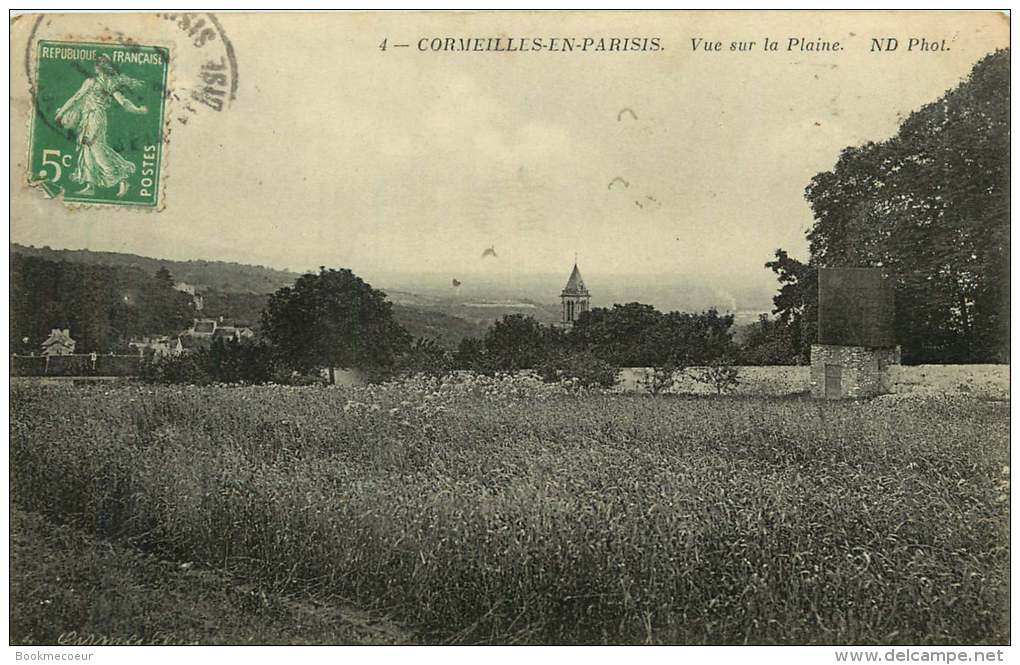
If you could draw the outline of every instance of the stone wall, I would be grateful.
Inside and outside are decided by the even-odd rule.
[[[1010,399],[1009,365],[932,365],[906,366],[893,364],[889,369],[890,390],[893,394],[913,396],[965,394],[985,399]],[[808,393],[811,386],[810,366],[739,366],[739,383],[731,394],[755,396],[783,396]],[[643,384],[651,370],[647,368],[622,368],[620,374],[620,382],[616,389],[621,392],[647,392]],[[680,376],[671,392],[680,394],[709,395],[716,393],[710,386],[699,383],[688,376]]]
[[[100,376],[138,376],[141,372],[143,358],[138,355],[103,355],[97,354],[94,360],[90,354],[77,354],[58,356],[21,356],[15,355],[11,357],[11,376],[54,376],[77,377]]]
[[[892,392],[893,388],[890,367],[899,364],[900,359],[899,348],[877,348],[857,346],[811,345],[810,393],[814,397],[840,399],[869,397]],[[827,373],[832,373],[834,385],[838,385],[838,392],[830,395],[826,389]]]
[[[1010,365],[928,365],[906,366],[893,366],[890,371],[894,394],[917,395],[963,394],[985,399],[1010,399]]]
[[[730,394],[754,396],[783,396],[807,393],[809,381],[809,366],[738,366],[739,381]],[[645,383],[652,371],[650,368],[622,368],[619,377],[619,383],[616,389],[620,392],[646,392]],[[690,373],[684,373],[677,376],[672,389],[668,392],[679,394],[712,395],[716,392],[712,386],[696,381]]]

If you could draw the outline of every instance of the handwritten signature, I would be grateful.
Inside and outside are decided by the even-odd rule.
[[[72,630],[63,632],[58,636],[58,644],[62,646],[144,646],[197,645],[199,642],[189,642],[181,639],[174,635],[157,631],[150,636],[140,636],[134,633],[126,637],[118,636],[110,636],[98,633],[82,633]]]

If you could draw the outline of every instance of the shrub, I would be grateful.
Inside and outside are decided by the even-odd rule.
[[[728,359],[721,359],[705,366],[694,368],[689,372],[696,381],[710,386],[715,389],[717,394],[733,391],[740,383],[738,368],[732,365]]]
[[[481,374],[493,374],[495,370],[487,355],[485,344],[481,339],[466,337],[459,342],[458,347],[452,358],[453,366],[458,370],[463,370]]]
[[[218,338],[207,348],[200,348],[177,355],[166,355],[152,358],[141,366],[141,377],[143,381],[160,384],[184,384],[205,385],[211,383],[234,383],[257,384],[271,382],[278,376],[269,348],[262,343],[237,340],[226,341]]]
[[[215,382],[208,370],[208,362],[202,353],[186,353],[178,355],[166,355],[153,358],[141,366],[140,378],[145,382],[159,384],[182,384],[205,385]]]
[[[538,369],[543,381],[549,382],[559,382],[565,380],[573,380],[576,385],[583,387],[601,387],[608,388],[613,386],[617,383],[619,375],[619,367],[601,359],[589,352],[563,352],[550,354]]]
[[[450,354],[438,344],[435,340],[427,338],[418,338],[407,352],[397,360],[392,372],[393,376],[413,376],[417,374],[423,374],[429,376],[444,376],[453,370],[453,361]]]
[[[668,363],[650,368],[646,373],[639,383],[646,391],[652,394],[659,394],[669,392],[674,388],[678,375],[683,372],[683,367],[673,362]]]

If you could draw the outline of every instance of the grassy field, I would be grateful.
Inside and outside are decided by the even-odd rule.
[[[16,386],[11,394],[11,476],[13,505],[124,548],[245,585],[254,592],[300,604],[339,599],[407,627],[416,641],[432,643],[911,644],[1008,642],[1008,402],[937,398],[884,403],[824,403],[799,399],[579,394],[520,378],[357,388],[189,388]],[[231,642],[288,641],[286,629],[261,633],[243,616],[207,636],[189,628],[189,640]],[[31,593],[47,569],[17,556],[12,563],[13,592]],[[31,612],[12,595],[12,626],[46,624],[18,613]],[[180,613],[200,600],[177,593]],[[165,584],[150,577],[142,596]]]
[[[12,512],[10,565],[17,572],[10,580],[11,613],[10,636],[11,644],[100,646],[115,645],[267,644],[326,644],[375,645],[414,643],[413,636],[381,617],[352,608],[338,598],[302,598],[261,588],[216,571],[198,568],[187,562],[165,560],[123,544],[95,538],[79,529],[56,524],[38,514],[16,510]]]

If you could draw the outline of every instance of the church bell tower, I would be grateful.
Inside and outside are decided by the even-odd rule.
[[[573,268],[567,283],[560,295],[562,308],[561,321],[562,326],[572,326],[582,312],[589,311],[590,305],[590,293],[586,287],[575,260]]]

